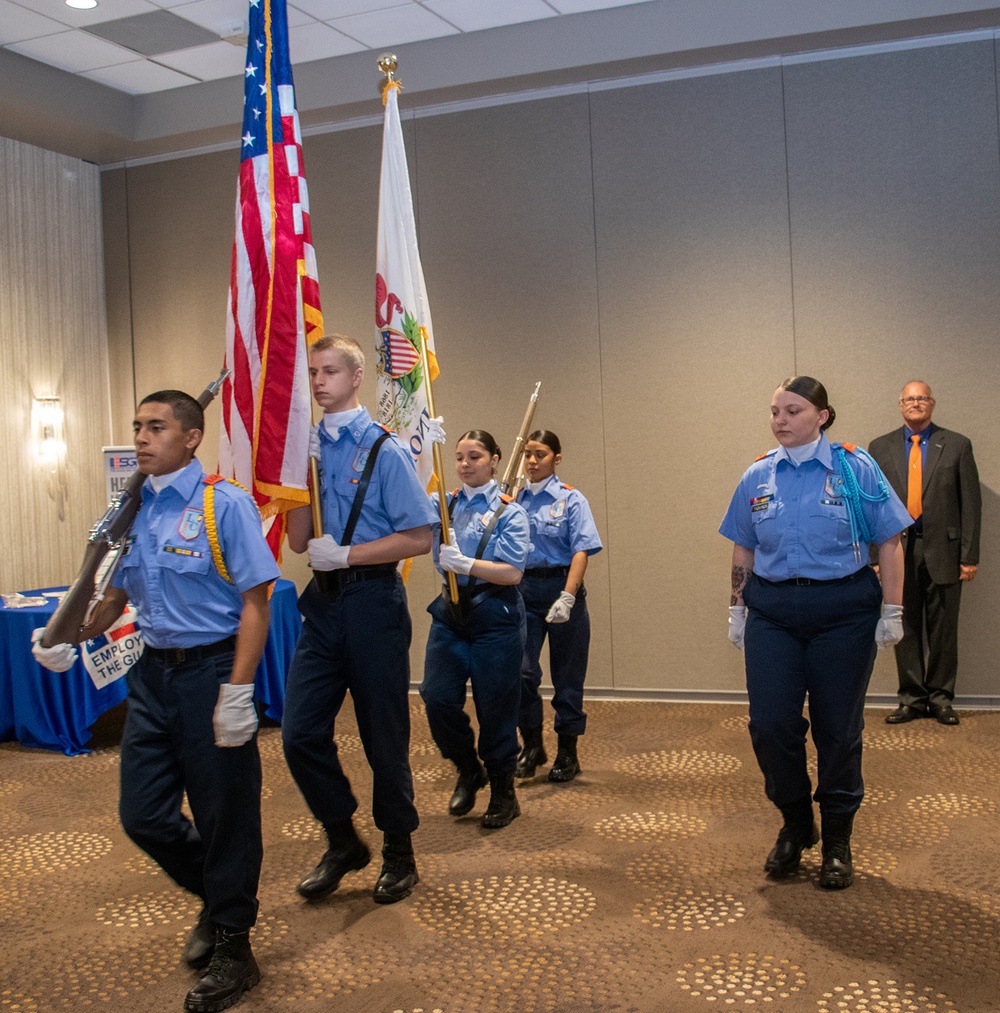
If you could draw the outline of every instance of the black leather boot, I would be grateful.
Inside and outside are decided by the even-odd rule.
[[[851,886],[854,877],[850,842],[853,825],[854,814],[835,814],[821,813],[823,859],[819,879],[820,886],[829,889],[842,889]]]
[[[482,764],[473,753],[469,758],[457,764],[458,770],[458,777],[455,789],[449,803],[449,813],[453,816],[462,816],[471,811],[474,805],[477,792],[488,783],[489,779],[486,771]]]
[[[489,776],[491,792],[491,796],[488,808],[481,821],[483,827],[493,829],[505,827],[521,814],[514,786],[514,772],[500,774],[491,772]]]
[[[219,926],[216,931],[214,952],[206,970],[186,996],[184,1009],[196,1013],[217,1013],[230,1007],[238,1002],[243,993],[255,987],[260,982],[260,972],[250,947],[249,931],[234,931]]]
[[[779,832],[776,844],[767,857],[764,868],[767,875],[775,879],[787,877],[797,870],[800,864],[802,851],[815,845],[820,837],[814,820],[811,799],[793,806],[781,809],[785,823]]]
[[[535,728],[522,729],[523,748],[518,758],[514,776],[519,779],[524,779],[533,777],[538,766],[544,765],[547,761],[547,757],[543,743],[543,728],[539,726]]]
[[[558,752],[552,767],[549,772],[548,778],[549,782],[567,782],[573,780],[581,771],[577,756],[577,736],[572,735],[558,734]]]
[[[204,905],[199,914],[197,922],[186,943],[183,955],[186,965],[199,970],[207,966],[210,961],[215,946],[216,928],[209,918],[207,909]]]
[[[330,846],[314,870],[297,885],[297,893],[309,900],[318,900],[335,891],[344,875],[364,868],[369,864],[371,857],[370,849],[358,836],[351,821],[343,823],[323,824]]]
[[[376,903],[393,903],[408,897],[419,880],[411,840],[410,833],[388,833],[384,834],[384,842],[382,850],[383,863],[381,871],[373,892],[373,898]]]

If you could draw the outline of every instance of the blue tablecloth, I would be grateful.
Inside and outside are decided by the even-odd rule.
[[[0,608],[0,742],[14,739],[24,745],[63,751],[68,755],[88,752],[86,745],[91,736],[89,729],[100,715],[123,701],[127,695],[126,679],[121,677],[98,690],[80,659],[64,674],[53,673],[37,664],[30,652],[32,630],[45,626],[57,606],[54,598],[49,604],[18,609]],[[282,720],[285,679],[301,628],[295,585],[290,581],[278,579],[271,601],[271,624],[263,658],[256,674],[256,696],[268,717],[276,721]],[[42,596],[46,590],[62,591],[65,587],[23,592],[27,596]]]

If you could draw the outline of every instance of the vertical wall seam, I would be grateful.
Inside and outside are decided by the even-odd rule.
[[[789,153],[787,122],[787,107],[784,76],[785,64],[783,59],[779,67],[780,77],[784,159],[786,183],[786,213],[788,240],[788,254],[793,363],[792,364],[792,375],[798,375],[797,350],[797,335],[795,301],[794,269],[790,182]]]

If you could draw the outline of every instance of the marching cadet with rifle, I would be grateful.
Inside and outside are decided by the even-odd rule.
[[[261,769],[256,740],[257,716],[253,701],[253,681],[266,641],[270,617],[269,592],[280,572],[262,534],[260,515],[251,496],[219,476],[206,476],[195,454],[204,432],[204,408],[214,392],[210,387],[199,401],[178,390],[162,390],[147,396],[138,407],[133,426],[141,484],[141,504],[127,539],[128,523],[111,525],[124,540],[119,568],[84,626],[63,639],[78,641],[101,634],[120,616],[128,600],[134,603],[146,645],[143,654],[128,673],[128,711],[122,740],[120,814],[124,830],[177,883],[203,900],[203,908],[183,955],[188,965],[204,971],[186,997],[185,1010],[208,1013],[228,1008],[261,980],[248,937],[258,912],[257,890],[262,857],[260,809]],[[55,671],[66,671],[76,658],[75,647],[64,641],[46,646],[40,629],[32,652],[40,664]],[[185,791],[193,814],[193,824],[180,810]]]
[[[300,895],[313,902],[335,891],[344,875],[369,865],[370,847],[358,836],[351,820],[358,804],[340,764],[334,739],[335,721],[348,689],[353,699],[360,737],[373,774],[372,818],[384,835],[382,869],[372,896],[377,903],[393,903],[408,896],[419,879],[410,836],[418,825],[409,760],[409,654],[411,626],[405,591],[397,566],[400,560],[430,552],[434,513],[408,453],[395,436],[374,422],[357,398],[364,371],[364,354],[355,340],[338,334],[321,338],[309,348],[309,370],[313,396],[325,413],[312,435],[310,453],[318,463],[322,537],[309,507],[298,508],[288,514],[288,543],[295,552],[307,551],[314,576],[298,601],[305,621],[288,677],[282,731],[285,756],[291,772],[312,813],[323,826],[329,845],[317,866],[297,886]]]

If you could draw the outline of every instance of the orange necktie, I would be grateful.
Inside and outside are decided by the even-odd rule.
[[[910,437],[911,445],[908,467],[907,510],[915,521],[922,515],[922,454],[920,444],[920,434],[915,434]]]

